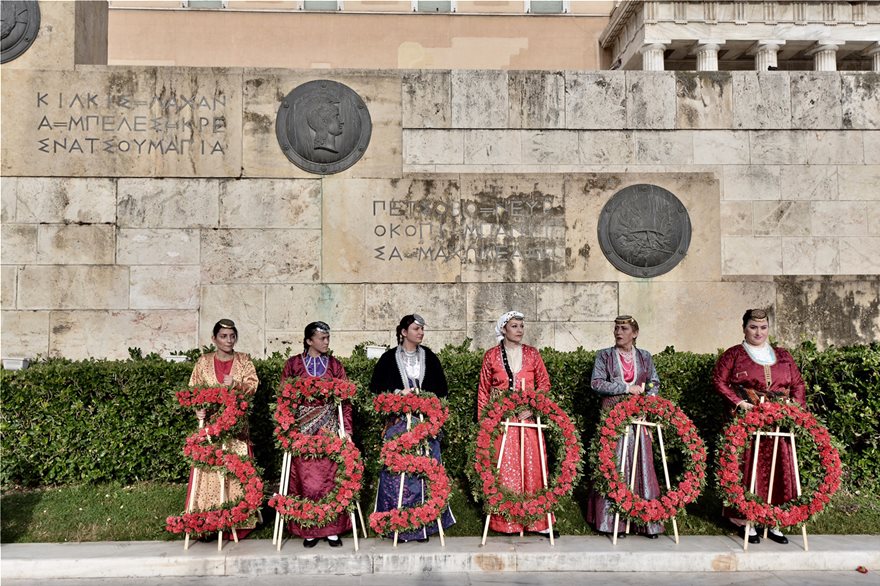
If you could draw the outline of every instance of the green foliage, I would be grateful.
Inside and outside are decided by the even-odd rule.
[[[4,487],[140,481],[184,482],[188,472],[182,452],[185,437],[196,429],[196,417],[178,405],[174,393],[187,385],[193,363],[168,363],[153,354],[144,358],[135,348],[127,361],[71,361],[58,358],[40,362],[23,371],[0,371],[3,399],[0,421],[2,460],[0,479]],[[877,487],[876,469],[880,469],[880,344],[818,351],[809,343],[793,350],[806,382],[809,407],[839,441],[848,487]],[[674,401],[694,420],[711,454],[715,453],[716,441],[728,416],[710,382],[716,355],[676,352],[670,348],[654,356],[661,381],[661,395]],[[468,350],[465,345],[445,348],[438,354],[450,385],[450,417],[444,428],[443,459],[451,478],[466,486],[467,447],[476,431],[476,391],[482,353]],[[570,353],[546,349],[542,351],[553,385],[552,396],[571,416],[587,446],[593,438],[599,419],[599,400],[589,385],[594,353],[581,349]],[[254,361],[260,381],[249,423],[257,464],[263,468],[269,488],[277,480],[281,457],[275,446],[271,408],[286,356],[277,353],[268,358]],[[368,385],[374,363],[360,346],[350,358],[342,359],[349,376],[360,388],[354,403],[355,440],[365,458],[367,488],[371,486],[378,472],[382,422],[373,411]]]

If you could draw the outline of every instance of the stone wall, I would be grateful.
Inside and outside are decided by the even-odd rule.
[[[389,343],[400,315],[416,311],[429,321],[428,346],[472,338],[476,347],[488,346],[497,314],[514,307],[527,314],[527,343],[564,349],[609,346],[612,317],[631,312],[642,323],[641,345],[656,352],[671,344],[680,350],[712,351],[740,340],[739,317],[747,307],[768,306],[775,312],[775,336],[790,345],[808,337],[824,345],[880,340],[880,76],[871,73],[749,72],[702,74],[677,72],[315,71],[76,66],[63,72],[2,66],[2,356],[126,357],[128,346],[161,353],[209,343],[211,325],[222,316],[240,324],[240,349],[258,356],[299,345],[304,324],[322,318],[333,326],[333,348],[344,355],[361,341]],[[275,140],[275,114],[284,95],[303,82],[322,78],[343,82],[361,95],[372,114],[373,136],[364,158],[345,172],[321,178],[289,164]],[[617,190],[640,183],[652,183],[673,192],[687,208],[694,233],[685,259],[669,273],[650,279],[626,276],[604,259],[596,232],[599,212]]]

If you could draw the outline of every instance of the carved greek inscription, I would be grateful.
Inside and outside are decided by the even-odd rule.
[[[34,104],[36,109],[35,126],[37,133],[34,146],[37,153],[53,155],[76,155],[157,156],[224,155],[229,147],[226,132],[226,95],[121,95],[96,92],[51,92],[37,90],[35,94]]]

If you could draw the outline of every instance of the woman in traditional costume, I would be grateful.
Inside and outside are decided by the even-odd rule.
[[[404,395],[420,391],[430,392],[441,398],[448,395],[447,381],[439,359],[429,348],[421,345],[426,324],[423,318],[417,314],[403,316],[396,330],[397,346],[386,351],[379,359],[373,371],[369,389],[375,394],[392,393]],[[384,512],[399,508],[419,507],[426,499],[425,480],[421,476],[393,473],[383,467],[380,473],[375,512]],[[393,415],[386,421],[383,438],[387,441],[407,431],[407,416]],[[398,540],[407,541],[427,542],[430,535],[438,533],[437,522],[435,521],[418,529],[398,535]],[[427,456],[441,461],[440,440],[436,437],[427,439]],[[441,516],[444,530],[456,522],[451,510],[447,505]],[[403,482],[403,498],[399,503],[401,482]]]
[[[213,386],[224,386],[241,391],[250,397],[256,392],[259,382],[254,365],[248,354],[233,351],[239,334],[233,320],[221,319],[213,327],[212,341],[217,351],[201,355],[195,365],[189,381],[190,387]],[[219,474],[200,471],[194,494],[192,485],[195,468],[190,473],[187,494],[186,510],[201,511],[218,508],[222,505],[220,479]],[[253,450],[249,438],[247,421],[236,438],[226,442],[225,450],[243,456],[253,457]],[[237,501],[243,498],[243,489],[233,474],[223,474],[226,501]],[[237,538],[244,538],[257,525],[255,516],[236,528]],[[200,421],[204,421],[210,413],[205,409],[198,409],[195,414]],[[191,510],[189,500],[193,493],[195,498]],[[226,539],[232,539],[231,532],[224,532]]]
[[[650,353],[635,347],[640,325],[633,317],[627,315],[615,317],[614,328],[615,346],[597,351],[591,378],[591,389],[602,397],[601,403],[602,413],[606,412],[618,403],[632,396],[644,394],[655,395],[659,394],[660,381]],[[634,492],[646,500],[660,497],[660,489],[654,466],[651,436],[647,429],[641,427]],[[587,520],[599,532],[605,534],[617,533],[619,538],[625,537],[626,519],[620,519],[615,527],[615,512],[611,501],[592,488],[588,497]],[[627,460],[622,476],[630,483],[635,443],[634,429],[631,425],[627,430],[629,437],[627,454],[623,454],[623,436],[619,440],[616,449],[617,461]],[[635,524],[635,531],[651,539],[656,539],[665,529],[661,523]]]
[[[343,365],[334,357],[328,355],[330,339],[330,326],[324,322],[318,321],[306,325],[303,338],[304,352],[289,358],[285,364],[281,378],[282,382],[296,378],[341,379],[348,380]],[[296,457],[291,460],[288,494],[319,501],[335,488],[338,463],[325,458],[310,458]],[[295,426],[300,433],[310,435],[326,432],[336,435],[340,425],[337,405],[334,400],[316,399],[301,402],[295,406],[296,412]],[[288,524],[289,531],[304,539],[303,547],[314,548],[320,538],[325,538],[331,547],[342,547],[341,534],[352,529],[350,515],[341,513],[328,524],[320,527],[302,527],[292,520]],[[350,437],[352,433],[352,407],[349,400],[342,403],[342,415],[346,435]]]
[[[517,311],[508,311],[498,319],[495,330],[498,345],[488,350],[484,355],[480,375],[477,400],[477,410],[479,419],[489,402],[514,390],[528,389],[547,392],[550,388],[550,378],[537,348],[522,344],[524,332],[524,315]],[[543,477],[541,467],[542,457],[536,428],[525,428],[511,427],[508,433],[500,469],[501,485],[515,494],[533,494],[543,489]],[[543,517],[526,526],[508,520],[500,515],[492,515],[489,526],[493,531],[509,534],[525,531],[549,537],[549,526],[547,518]],[[517,413],[517,421],[524,423],[536,423],[533,414],[527,408]],[[499,450],[502,439],[500,434],[496,439],[495,451]],[[542,459],[547,462],[546,449]],[[558,537],[558,532],[554,530],[554,537]],[[522,429],[522,449],[520,443]],[[525,455],[521,463],[521,454]]]
[[[716,363],[713,375],[714,386],[733,415],[737,410],[748,411],[762,400],[791,400],[806,408],[805,385],[798,368],[789,352],[782,348],[774,348],[768,343],[769,331],[769,318],[766,310],[750,309],[743,314],[742,322],[744,337],[743,342],[725,351]],[[797,497],[794,466],[790,441],[785,438],[779,438],[771,505],[781,504]],[[766,501],[768,494],[774,442],[761,442],[757,466],[756,494]],[[750,490],[753,455],[751,444],[745,451],[742,466],[744,488]],[[731,508],[724,508],[723,515],[739,528],[740,537],[745,538],[746,521],[740,512]],[[769,539],[781,544],[788,543],[788,539],[776,528],[770,528],[768,534]],[[750,527],[748,543],[760,543],[760,538],[755,527]]]

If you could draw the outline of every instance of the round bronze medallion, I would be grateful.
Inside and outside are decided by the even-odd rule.
[[[605,256],[617,269],[631,276],[650,278],[664,274],[676,266],[686,254],[690,243],[691,227],[689,216],[685,207],[677,197],[666,189],[651,184],[639,184],[627,187],[616,193],[606,204],[601,212],[598,224],[598,233],[600,245]]]
[[[346,85],[328,80],[316,80],[298,86],[286,96],[280,105],[276,119],[276,136],[282,150],[290,161],[305,171],[323,175],[341,172],[355,164],[364,154],[369,144],[371,133],[371,119],[368,109],[359,95]]]
[[[6,63],[15,59],[25,52],[32,44],[36,38],[40,25],[40,12],[38,2],[32,0],[28,1],[18,0],[4,0],[0,5],[0,16],[2,16],[2,25],[0,25],[0,63]]]

